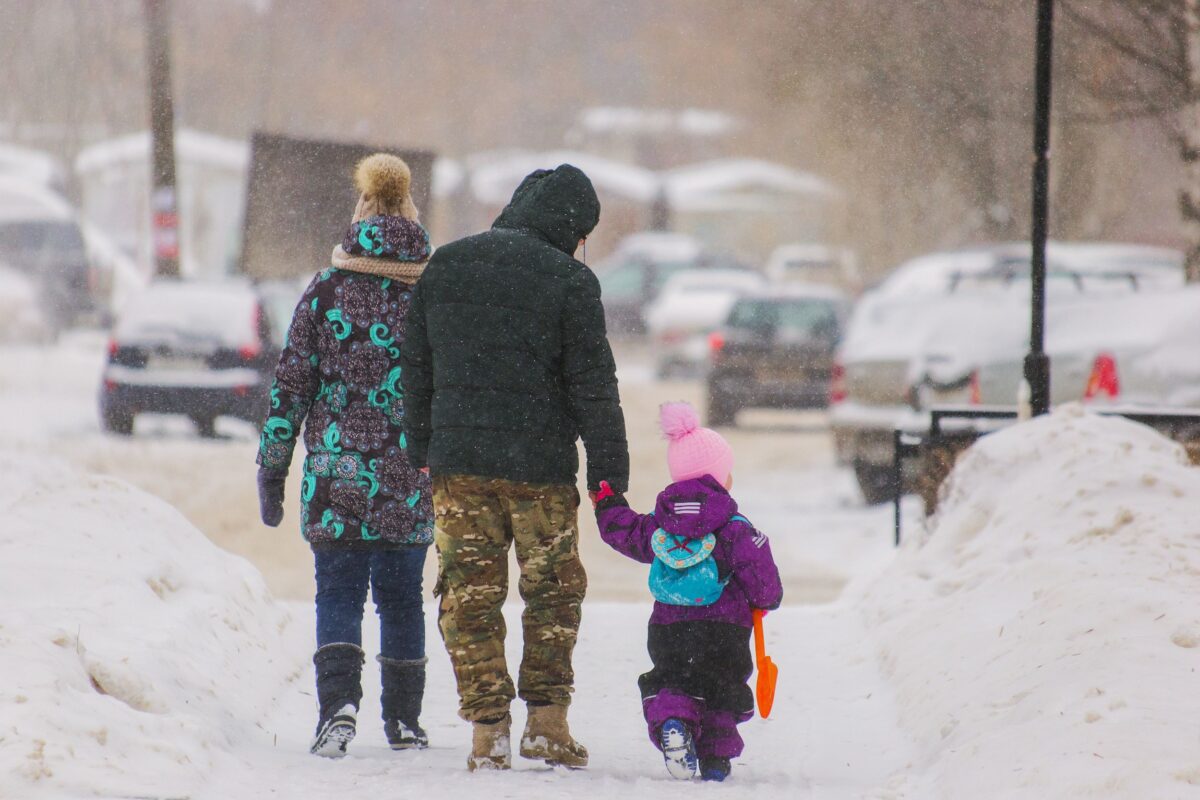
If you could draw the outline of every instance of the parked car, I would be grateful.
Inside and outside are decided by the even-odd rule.
[[[669,278],[675,273],[695,267],[701,258],[701,247],[696,240],[680,234],[645,232],[625,238],[611,256],[596,266],[596,272],[601,284],[606,320],[610,333],[632,335],[640,335],[647,331],[643,311],[646,305],[655,299]]]
[[[738,297],[763,289],[766,282],[760,273],[747,269],[714,268],[685,270],[676,273],[667,280],[657,298],[645,308],[644,312],[648,333],[653,337],[659,377],[676,375],[690,376],[702,373],[709,363],[709,335],[724,323]]]
[[[897,490],[892,473],[893,432],[900,423],[919,426],[931,406],[950,404],[1016,405],[1021,381],[1021,364],[1028,347],[1030,285],[1028,245],[1015,244],[923,257],[903,266],[876,291],[868,293],[855,309],[835,366],[831,419],[839,461],[852,467],[868,504],[891,499]],[[1052,356],[1052,402],[1083,399],[1088,368],[1071,362],[1092,356],[1069,357],[1061,350],[1070,329],[1081,330],[1079,320],[1091,320],[1088,335],[1073,334],[1076,348],[1104,348],[1106,326],[1114,333],[1122,326],[1103,322],[1123,316],[1126,308],[1156,303],[1149,298],[1174,285],[1182,285],[1181,259],[1171,252],[1121,245],[1056,243],[1048,251],[1047,347]],[[1150,392],[1140,402],[1168,403],[1169,395]],[[918,465],[902,477],[906,486],[916,485]]]
[[[212,283],[161,279],[130,300],[115,326],[103,375],[100,397],[100,415],[105,431],[126,435],[132,433],[135,417],[142,412],[183,414],[193,420],[201,436],[215,436],[215,419],[222,414],[256,422],[263,413],[274,367],[281,352],[266,305],[252,285],[235,281]]]
[[[788,244],[777,247],[767,259],[764,271],[769,280],[776,283],[799,282],[834,286],[850,292],[861,290],[862,281],[852,252],[818,244]]]
[[[19,271],[0,263],[0,342],[9,343],[40,344],[53,341],[54,332],[39,300],[39,289],[36,281]]]
[[[52,331],[71,325],[95,311],[94,285],[97,279],[91,270],[83,235],[74,211],[64,199],[46,187],[11,177],[0,177],[0,261],[37,283],[39,303]]]
[[[797,286],[781,287],[740,298],[734,304],[724,325],[710,337],[712,364],[707,378],[708,420],[712,426],[733,425],[740,410],[755,407],[802,409],[825,408],[828,404],[835,352],[850,305],[845,296],[831,287]]]

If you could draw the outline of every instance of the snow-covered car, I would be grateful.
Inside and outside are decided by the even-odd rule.
[[[853,292],[861,288],[861,279],[853,253],[821,244],[788,244],[777,247],[768,258],[763,272],[771,282],[783,283],[796,281],[811,284],[820,284],[834,286]]]
[[[53,339],[53,332],[40,304],[38,284],[26,275],[0,264],[0,343],[42,343]]]
[[[794,285],[774,288],[737,299],[723,326],[711,336],[712,365],[707,378],[708,420],[710,425],[734,425],[739,410],[756,407],[799,409],[825,408],[828,403],[834,355],[849,308],[849,302],[841,292],[830,287]]]
[[[96,276],[91,272],[84,238],[74,210],[63,198],[44,186],[20,178],[0,177],[0,261],[36,282],[42,313],[54,330],[71,325],[95,310],[94,286]]]
[[[855,309],[835,366],[831,419],[839,461],[853,467],[865,500],[879,503],[894,496],[893,432],[897,425],[935,405],[957,403],[1013,405],[1018,401],[1022,360],[1028,349],[1029,301],[1029,245],[1016,244],[922,257],[902,266],[877,290],[868,293]],[[1047,344],[1052,356],[1070,319],[1103,320],[1128,304],[1154,302],[1146,299],[1183,282],[1180,256],[1169,251],[1125,245],[1055,243],[1048,250]],[[1089,379],[1061,353],[1057,361],[1052,357],[1052,401],[1080,400],[1085,393],[1075,387]],[[1103,322],[1076,340],[1103,349]],[[1161,386],[1139,402],[1161,406],[1170,399]]]
[[[657,298],[645,307],[644,314],[648,333],[653,337],[659,377],[700,374],[707,366],[709,357],[709,335],[724,323],[737,298],[761,290],[766,282],[760,273],[746,269],[717,268],[679,271],[667,280]]]
[[[115,325],[102,378],[99,406],[104,430],[120,434],[132,433],[135,416],[143,412],[180,414],[191,418],[202,436],[214,436],[216,417],[226,415],[256,422],[262,414],[280,349],[266,305],[251,284],[236,281],[208,282],[164,279],[151,284],[145,291],[131,299]]]
[[[1123,295],[1110,294],[1067,298],[1047,308],[1046,348],[1051,360],[1051,404],[1081,401],[1094,404],[1181,409],[1200,409],[1200,285],[1171,290],[1145,290]],[[933,364],[918,379],[914,407],[923,411],[936,404],[1014,405],[1023,379],[1023,358],[1028,346],[1027,320],[1007,316],[991,328],[1001,334],[987,347],[976,347],[970,357],[959,357],[958,363]],[[1027,303],[1016,310],[1027,310]]]
[[[612,254],[595,268],[601,287],[607,325],[610,333],[639,335],[645,332],[644,306],[655,299],[668,279],[677,272],[695,267],[702,255],[702,249],[697,241],[685,235],[669,233],[645,232],[626,237]]]

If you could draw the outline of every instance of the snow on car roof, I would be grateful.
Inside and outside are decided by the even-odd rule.
[[[24,177],[0,176],[0,221],[35,220],[70,220],[74,218],[74,211],[68,202],[58,194],[42,184]]]
[[[930,254],[917,257],[901,264],[872,292],[886,295],[913,294],[939,294],[947,291],[955,277],[981,275],[1006,260],[1029,262],[1032,246],[1027,242],[1012,242]],[[1047,256],[1051,270],[1082,273],[1132,273],[1142,277],[1153,277],[1156,283],[1183,284],[1182,254],[1172,249],[1120,243],[1098,242],[1064,242],[1052,241],[1047,243]]]
[[[236,280],[214,282],[167,279],[153,282],[130,300],[115,330],[117,340],[133,340],[164,335],[170,337],[180,334],[194,338],[211,339],[223,345],[239,346],[257,340],[255,309],[260,301],[250,284]]]
[[[760,273],[747,269],[732,269],[722,267],[705,269],[690,269],[682,270],[670,276],[664,284],[661,293],[685,292],[693,290],[706,290],[719,291],[756,289],[764,284],[765,280]]]

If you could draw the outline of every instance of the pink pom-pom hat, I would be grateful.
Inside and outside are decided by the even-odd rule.
[[[734,460],[732,448],[720,434],[708,428],[701,427],[697,412],[690,404],[683,402],[664,403],[660,408],[660,427],[668,440],[667,461],[672,481],[677,482],[709,475],[722,484],[726,483],[732,471]]]

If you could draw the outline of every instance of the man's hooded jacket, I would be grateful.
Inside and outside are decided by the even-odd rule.
[[[628,486],[628,451],[612,353],[607,341],[599,283],[590,269],[571,255],[599,221],[600,204],[588,176],[569,164],[552,170],[538,170],[525,178],[489,231],[439,247],[415,289],[402,356],[407,452],[414,466],[429,466],[434,475],[463,474],[535,483],[573,484],[578,470],[577,439],[582,438],[587,452],[589,489],[606,480],[619,492]]]

